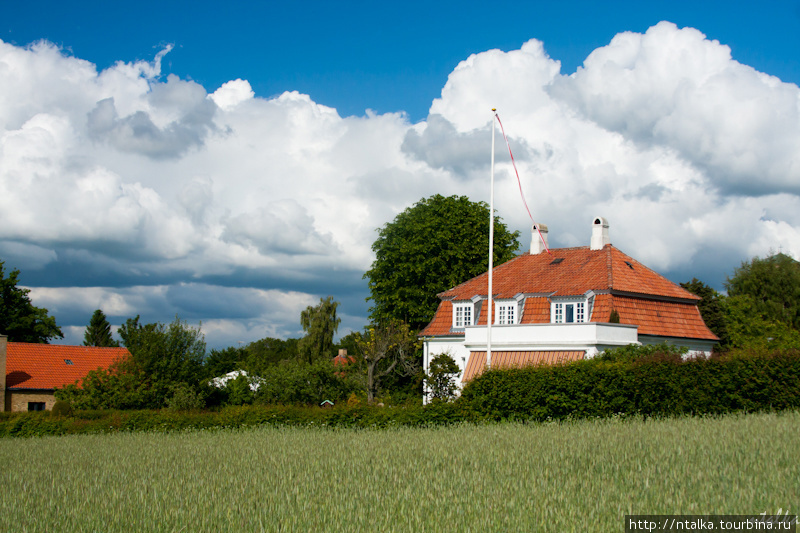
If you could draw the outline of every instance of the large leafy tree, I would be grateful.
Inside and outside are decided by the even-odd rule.
[[[96,309],[90,320],[89,326],[85,329],[84,342],[84,346],[109,347],[119,347],[118,342],[113,339],[111,332],[111,326],[102,310]]]
[[[0,334],[8,335],[8,340],[13,342],[46,343],[53,338],[63,338],[63,333],[56,323],[55,318],[49,315],[47,309],[35,307],[28,296],[29,290],[17,286],[19,282],[19,270],[12,270],[6,275],[4,271],[4,262],[0,261]]]
[[[419,330],[431,320],[439,303],[436,295],[485,271],[488,267],[489,207],[485,202],[474,202],[463,196],[436,196],[421,200],[395,217],[393,221],[380,228],[378,238],[371,247],[377,256],[364,277],[369,280],[370,298],[373,302],[370,317],[377,324],[395,320],[405,321],[414,330]],[[512,258],[519,247],[519,232],[510,232],[499,217],[494,217],[494,240],[493,261],[496,266]]]
[[[298,343],[299,357],[310,363],[317,359],[324,357],[330,357],[333,346],[333,338],[341,321],[337,316],[338,302],[334,301],[332,296],[320,299],[320,303],[316,306],[308,306],[306,310],[301,312],[301,325],[306,334]]]
[[[120,327],[118,332],[136,364],[148,377],[153,387],[161,391],[171,389],[171,384],[178,382],[194,385],[202,378],[202,364],[205,356],[206,346],[203,335],[199,328],[195,329],[177,317],[168,326],[162,323],[140,324],[138,316],[128,320]]]
[[[778,253],[762,259],[757,257],[748,262],[744,262],[725,283],[729,296],[749,298],[752,300],[752,311],[765,320],[783,323],[795,330],[800,330],[800,263],[786,254]]]
[[[221,376],[235,370],[241,370],[245,366],[244,362],[247,356],[246,348],[238,347],[229,347],[222,349],[212,349],[204,361],[204,375],[209,379]]]
[[[291,338],[285,340],[276,338],[266,337],[241,347],[230,347],[222,349],[212,349],[204,361],[204,374],[209,378],[221,376],[234,370],[246,370],[249,374],[259,376],[267,375],[278,363],[288,360],[296,360],[298,356],[298,347],[299,339]]]

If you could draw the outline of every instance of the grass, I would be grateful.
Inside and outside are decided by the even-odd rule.
[[[0,530],[37,531],[622,531],[624,514],[752,514],[800,509],[800,412],[657,420],[608,420],[534,425],[506,424],[429,429],[337,430],[269,427],[230,431],[189,431],[181,433],[127,433],[0,440]]]

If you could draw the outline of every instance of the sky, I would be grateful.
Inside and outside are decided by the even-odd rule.
[[[202,328],[210,347],[234,346],[266,337],[300,337],[299,312],[329,295],[340,301],[341,335],[368,323],[368,291],[363,275],[374,259],[371,249],[379,228],[418,200],[438,193],[488,201],[492,108],[497,108],[516,158],[525,195],[535,220],[548,225],[551,246],[587,246],[594,216],[609,219],[611,240],[617,247],[677,283],[696,277],[718,289],[742,261],[778,250],[800,258],[800,1],[748,2],[349,2],[229,3],[209,2],[0,2],[0,259],[8,270],[17,267],[35,305],[48,308],[64,331],[63,343],[79,344],[94,309],[101,308],[115,326],[138,314],[146,322],[183,319]],[[522,202],[507,152],[496,150],[496,211],[528,248],[531,220]]]

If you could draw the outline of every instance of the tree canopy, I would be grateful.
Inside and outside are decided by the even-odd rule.
[[[456,384],[456,379],[460,376],[461,371],[457,363],[449,353],[445,352],[434,356],[430,361],[429,366],[429,370],[425,377],[425,382],[428,389],[429,398],[433,401],[449,401],[455,399],[458,388]]]
[[[49,315],[47,309],[35,307],[28,296],[31,290],[18,287],[20,271],[15,269],[9,272],[6,278],[4,271],[4,262],[0,261],[0,334],[8,335],[8,340],[12,342],[46,343],[55,338],[63,338],[63,333],[56,323],[55,318]]]
[[[726,317],[726,325],[730,346],[737,348],[761,350],[777,350],[796,349],[800,344],[800,332],[784,322],[765,317],[758,311],[755,299],[748,295],[727,296],[721,303]]]
[[[141,324],[138,316],[128,319],[117,331],[132,357],[115,362],[109,369],[91,371],[82,382],[82,386],[68,385],[56,391],[56,398],[70,401],[72,405],[84,409],[111,408],[121,409],[132,408],[163,408],[180,387],[184,394],[188,389],[197,392],[204,388],[203,363],[206,347],[204,338],[199,328],[195,329],[177,318],[168,325],[161,323]]]
[[[84,346],[109,347],[118,347],[119,343],[113,339],[111,332],[111,327],[104,313],[99,308],[93,312],[89,325],[86,329],[84,336]]]
[[[381,325],[368,327],[363,335],[359,334],[355,337],[357,350],[360,357],[360,364],[363,368],[362,378],[366,387],[367,399],[371,403],[381,392],[384,379],[394,374],[405,376],[411,376],[419,370],[416,354],[419,342],[414,333],[407,324],[399,321],[390,321]]]
[[[712,332],[720,338],[720,345],[725,346],[729,344],[729,336],[727,331],[725,310],[723,304],[724,297],[712,288],[696,278],[694,278],[689,282],[679,284],[684,288],[702,299],[698,304],[698,308],[705,323]]]
[[[301,326],[307,334],[298,342],[298,349],[300,358],[310,363],[319,358],[326,356],[330,357],[333,345],[333,338],[341,321],[337,316],[338,302],[334,301],[332,296],[320,299],[320,303],[316,306],[308,306],[306,310],[301,312]]]
[[[800,263],[786,254],[778,253],[762,259],[757,257],[748,262],[744,262],[724,284],[730,297],[748,297],[752,299],[753,310],[764,319],[783,323],[796,330],[800,329]]]
[[[195,386],[202,376],[202,366],[206,349],[204,338],[199,328],[195,329],[177,317],[168,326],[162,323],[140,324],[138,316],[128,320],[120,328],[118,332],[136,364],[148,377],[156,388],[169,389],[170,382],[183,382]]]
[[[417,203],[396,216],[394,220],[380,228],[378,238],[371,246],[377,257],[365,274],[371,294],[368,299],[373,301],[369,316],[374,323],[383,323],[393,320],[406,321],[414,331],[423,328],[432,318],[439,303],[437,294],[480,274],[488,269],[489,207],[485,202],[474,202],[465,196],[449,196],[434,195]],[[519,246],[519,231],[510,232],[500,218],[495,215],[493,261],[495,266],[512,259]]]

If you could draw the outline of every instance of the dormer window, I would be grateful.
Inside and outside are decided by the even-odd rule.
[[[462,328],[473,325],[474,304],[470,302],[471,303],[453,303],[453,328],[461,329]]]
[[[585,298],[570,300],[553,301],[551,305],[551,323],[582,323],[587,321],[587,302]]]
[[[519,304],[516,300],[511,301],[499,301],[495,302],[495,324],[504,325],[516,324]]]

